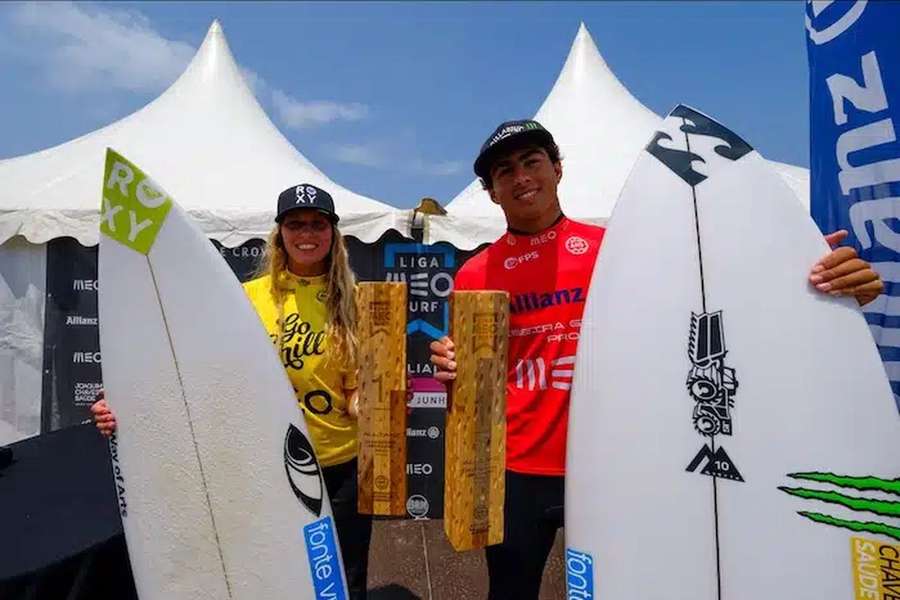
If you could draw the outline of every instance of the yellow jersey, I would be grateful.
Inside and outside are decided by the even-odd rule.
[[[244,288],[271,339],[294,388],[298,404],[305,418],[321,466],[332,466],[349,461],[357,455],[357,422],[348,412],[348,398],[344,391],[358,388],[356,365],[343,364],[341,360],[330,353],[325,329],[327,310],[325,302],[327,291],[327,276],[300,277],[285,271],[280,286],[283,311],[276,304],[271,291],[271,276],[265,276],[245,283]],[[283,314],[284,326],[279,323],[279,314]]]

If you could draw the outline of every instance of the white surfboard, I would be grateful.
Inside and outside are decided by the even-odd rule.
[[[135,166],[111,150],[106,158],[99,256],[99,319],[103,380],[108,399],[118,419],[118,430],[110,445],[120,508],[137,591],[142,600],[233,600],[347,598],[338,542],[322,476],[291,386],[260,321],[233,274],[209,242],[165,192]]]
[[[635,165],[617,203],[595,269],[583,319],[570,414],[566,492],[567,597],[607,600],[848,600],[897,597],[900,586],[900,418],[865,320],[852,299],[833,299],[815,290],[807,280],[812,265],[829,250],[818,229],[768,164],[738,136],[706,116],[680,105],[671,113]]]

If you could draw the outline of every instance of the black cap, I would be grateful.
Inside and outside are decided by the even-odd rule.
[[[481,147],[479,154],[474,163],[474,170],[477,176],[484,178],[489,177],[492,163],[509,148],[529,141],[539,145],[555,143],[552,136],[539,122],[532,120],[517,120],[505,122],[498,126]]]
[[[326,215],[335,224],[340,220],[336,213],[332,197],[328,192],[312,184],[304,183],[289,188],[280,193],[278,197],[277,210],[275,221],[279,224],[286,213],[292,210],[305,208],[314,209]]]

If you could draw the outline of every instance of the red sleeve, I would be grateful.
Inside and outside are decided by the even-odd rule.
[[[478,290],[485,289],[485,271],[486,263],[485,259],[488,249],[486,249],[481,252],[469,258],[458,270],[454,278],[454,290]]]

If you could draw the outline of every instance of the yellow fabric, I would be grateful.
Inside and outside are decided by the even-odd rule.
[[[349,461],[357,455],[357,422],[348,414],[348,400],[343,391],[358,388],[356,365],[339,364],[339,360],[330,354],[325,334],[326,308],[324,301],[326,290],[325,276],[315,277],[298,277],[286,272],[281,283],[285,327],[280,345],[278,340],[281,329],[278,322],[280,312],[271,292],[270,277],[266,276],[244,283],[244,289],[260,317],[276,348],[295,390],[298,404],[304,415],[320,464],[330,466]]]

